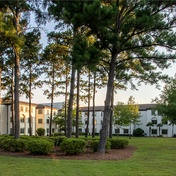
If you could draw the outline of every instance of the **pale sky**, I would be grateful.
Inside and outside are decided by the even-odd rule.
[[[128,103],[127,102],[130,96],[133,96],[135,100],[136,103],[140,104],[144,104],[151,103],[153,98],[159,97],[159,95],[161,92],[162,88],[164,85],[163,83],[161,89],[161,90],[156,89],[154,85],[153,86],[149,85],[143,85],[136,88],[138,88],[138,92],[137,90],[131,90],[130,87],[125,91],[126,90],[118,90],[117,93],[114,98],[114,104],[115,104],[119,101],[124,103]],[[43,95],[43,91],[41,89],[37,89],[33,91],[34,95],[32,101],[34,103],[48,103],[51,101],[47,99],[45,95]],[[99,106],[104,105],[105,98],[106,94],[106,88],[99,90],[96,95],[96,106]],[[170,68],[164,71],[166,73],[170,75],[170,76],[174,76],[176,72],[176,64],[173,64]],[[65,97],[61,96],[59,97],[54,98],[54,102],[63,102]],[[22,101],[27,101],[24,96],[19,99]],[[84,103],[80,103],[80,106],[84,106],[85,105]]]
[[[118,101],[122,102],[127,103],[128,100],[130,96],[133,96],[135,100],[136,103],[140,104],[151,103],[152,99],[158,97],[161,92],[161,90],[156,89],[155,86],[148,85],[144,85],[144,83],[142,86],[138,87],[138,91],[134,90],[131,90],[130,87],[125,91],[126,90],[121,90],[117,91],[117,95],[116,93],[114,99],[114,103],[115,105]],[[34,94],[32,102],[35,103],[48,103],[51,101],[47,99],[45,95],[43,95],[43,91],[40,89],[38,89],[33,91]],[[105,98],[106,94],[106,88],[99,90],[96,95],[96,105],[104,105]],[[174,76],[176,72],[176,64],[173,64],[169,69],[165,70],[162,71],[165,73],[166,73],[171,76]],[[53,22],[51,23],[47,23],[45,26],[48,32],[54,29],[55,24]],[[45,35],[43,31],[42,33],[42,38],[41,43],[45,46],[47,43],[46,33]],[[64,97],[62,95],[61,97],[57,97],[53,100],[56,102],[60,102],[64,101]],[[23,101],[28,101],[23,97],[21,97],[20,100]],[[31,26],[34,26],[34,24],[31,20]],[[80,106],[84,106],[83,102],[82,104],[81,102]],[[163,84],[162,87],[164,86]]]

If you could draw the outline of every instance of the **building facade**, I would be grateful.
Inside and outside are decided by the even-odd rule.
[[[140,128],[144,130],[144,135],[147,136],[155,136],[172,137],[175,133],[176,135],[176,126],[174,125],[170,125],[170,122],[168,121],[163,124],[162,120],[162,116],[159,115],[157,111],[153,109],[155,105],[156,104],[139,104],[139,110],[140,116],[139,123],[135,124],[126,125],[126,126],[113,125],[112,128],[112,134],[115,135],[129,135],[133,134],[133,130]],[[94,120],[95,128],[95,133],[99,134],[101,130],[103,120],[104,112],[104,107],[102,106],[96,106],[95,109],[95,122]],[[81,111],[82,127],[82,132],[86,132],[86,126],[88,118],[88,108],[86,107],[81,107]],[[90,107],[89,118],[89,130],[88,130],[90,134],[92,133],[93,125],[93,119],[92,114],[93,116],[93,111],[92,107]],[[147,126],[148,123],[152,122],[152,126]]]
[[[176,132],[176,125],[170,125],[170,122],[168,121],[163,124],[162,120],[162,116],[159,115],[157,111],[153,110],[154,104],[139,104],[139,110],[140,116],[139,123],[122,126],[115,124],[112,127],[112,135],[131,135],[135,129],[139,128],[143,129],[146,136],[158,136],[162,135],[164,137],[172,137]],[[93,127],[93,123],[95,127],[95,134],[100,134],[101,129],[104,115],[104,106],[95,106],[95,117],[93,122],[93,108],[91,106],[89,112],[88,112],[88,107],[80,107],[80,120],[81,122],[79,127],[79,131],[85,133],[88,121],[88,113],[89,113],[89,128],[88,130],[89,134],[92,134]],[[32,131],[32,135],[36,135],[36,130],[39,128],[45,128],[45,135],[49,135],[49,129],[50,119],[51,107],[47,104],[38,104],[32,103],[31,115],[32,117],[31,121]],[[10,103],[5,103],[7,104],[0,105],[0,134],[12,134],[12,108]],[[29,135],[29,104],[26,102],[20,102],[20,135]],[[62,107],[63,103],[54,103],[53,110],[53,117],[58,114]],[[52,125],[52,133],[60,132],[59,126],[53,122]],[[75,132],[75,127],[73,127],[73,132]],[[147,126],[150,122],[151,126]]]

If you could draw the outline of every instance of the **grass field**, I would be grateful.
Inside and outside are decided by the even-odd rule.
[[[24,158],[0,156],[0,176],[176,176],[176,138],[130,138],[132,139],[124,138],[129,140],[129,145],[133,145],[137,148],[132,157],[126,160],[116,161],[90,161],[68,160],[48,159],[44,159]]]

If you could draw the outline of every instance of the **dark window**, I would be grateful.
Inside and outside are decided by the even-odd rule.
[[[28,128],[28,135],[30,132],[30,128]],[[31,127],[31,131],[32,133],[32,129]]]
[[[42,123],[42,119],[38,119],[38,124],[41,124]]]
[[[85,124],[88,124],[88,120],[86,118],[85,120]]]
[[[119,129],[115,129],[115,133],[119,134],[120,133],[120,129],[118,128]]]
[[[166,129],[162,129],[162,134],[168,135],[166,134],[168,134],[168,130]]]
[[[157,129],[152,129],[152,133],[153,135],[157,135]]]
[[[54,128],[52,128],[52,133],[54,133]]]
[[[24,134],[24,128],[20,128],[20,133],[23,134]]]
[[[46,119],[46,123],[50,124],[49,123],[49,119]]]
[[[152,122],[153,124],[157,124],[157,118],[153,117],[152,120]]]
[[[129,130],[128,129],[124,129],[124,134],[128,134],[129,132]]]

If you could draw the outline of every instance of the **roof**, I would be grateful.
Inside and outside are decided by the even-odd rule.
[[[142,111],[154,108],[156,105],[157,104],[138,104],[139,108],[139,111]],[[104,111],[104,106],[95,106],[95,111]],[[88,111],[88,107],[80,107],[80,111],[88,112],[86,111]],[[93,111],[93,106],[90,106],[90,111]]]
[[[53,108],[60,109],[62,109],[64,102],[57,102],[53,103]],[[42,103],[42,105],[51,107],[51,103]]]

